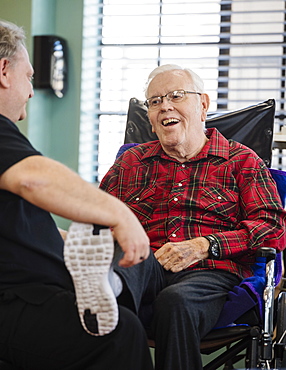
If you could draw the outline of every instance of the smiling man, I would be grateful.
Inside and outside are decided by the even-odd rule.
[[[215,326],[229,291],[243,279],[252,275],[251,266],[254,262],[257,248],[270,245],[280,251],[285,247],[285,216],[275,184],[263,162],[252,150],[236,142],[227,140],[215,129],[205,129],[206,112],[209,106],[209,96],[204,92],[203,81],[193,72],[175,65],[165,65],[155,69],[149,76],[146,93],[146,104],[151,125],[159,140],[138,145],[128,150],[119,157],[103,179],[100,187],[126,203],[139,219],[149,237],[153,253],[142,264],[125,269],[116,266],[115,270],[122,278],[124,289],[118,301],[137,312],[146,328],[151,330],[156,343],[156,370],[201,370],[200,340]]]
[[[145,102],[148,108],[148,114],[153,131],[157,134],[163,149],[165,153],[181,162],[183,162],[195,156],[204,146],[208,139],[204,132],[202,124],[206,119],[206,115],[209,105],[209,99],[208,95],[201,92],[200,87],[195,85],[192,81],[191,77],[185,70],[174,70],[171,72],[163,72],[156,76],[156,83],[150,83],[147,95],[151,97]],[[160,91],[166,91],[164,96],[158,96]],[[167,74],[168,84],[166,84],[166,76]],[[191,86],[193,91],[189,91]],[[177,81],[181,81],[180,85]]]
[[[23,370],[101,370],[140,370],[153,369],[145,331],[137,317],[124,307],[117,307],[116,300],[108,280],[109,268],[113,252],[113,239],[93,234],[93,223],[113,228],[114,235],[120,242],[125,253],[120,265],[127,267],[140,262],[150,254],[149,239],[134,214],[120,201],[81,179],[78,175],[62,164],[43,156],[19,131],[16,122],[25,118],[27,101],[34,96],[32,83],[33,71],[25,45],[25,35],[22,28],[0,19],[0,230],[0,358]],[[65,244],[50,212],[74,221],[72,225]],[[89,275],[84,262],[75,266],[76,274],[65,263],[64,250],[74,265],[78,250],[81,261],[88,257]],[[91,315],[86,315],[90,320],[85,322],[77,307],[81,307],[84,298]]]

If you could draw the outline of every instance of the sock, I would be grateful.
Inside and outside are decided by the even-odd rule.
[[[121,279],[119,275],[115,272],[114,271],[111,266],[108,277],[110,285],[113,291],[115,296],[118,297],[121,293],[123,289],[123,284]]]

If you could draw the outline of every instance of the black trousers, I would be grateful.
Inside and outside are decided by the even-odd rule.
[[[121,251],[117,250],[114,269],[121,277],[124,282],[124,289],[117,301],[133,310],[139,316],[146,329],[155,340],[156,345],[155,352],[155,370],[202,370],[202,364],[200,352],[200,341],[215,325],[226,299],[228,293],[235,285],[239,284],[239,279],[233,274],[223,271],[216,270],[196,271],[185,271],[174,273],[164,270],[152,253],[147,260],[140,264],[126,269],[115,265],[120,256]]]
[[[137,317],[129,310],[123,307],[119,307],[119,324],[113,332],[105,336],[95,337],[85,332],[81,325],[75,303],[75,296],[72,292],[61,290],[51,295],[45,300],[39,304],[31,304],[14,295],[5,294],[0,297],[0,358],[5,359],[21,369],[30,370],[147,370],[153,369],[150,353],[147,343],[145,331]]]

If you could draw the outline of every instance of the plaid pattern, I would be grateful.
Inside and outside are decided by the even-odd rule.
[[[183,164],[166,155],[158,141],[141,144],[128,150],[120,156],[102,180],[100,188],[117,197],[129,206],[141,222],[151,241],[151,246],[154,251],[167,242],[177,242],[205,235],[213,235],[219,243],[221,251],[221,259],[217,261],[207,259],[189,267],[193,269],[222,269],[234,273],[243,278],[252,275],[250,266],[254,263],[255,251],[260,246],[270,246],[282,251],[285,246],[285,227],[286,213],[283,209],[275,183],[263,161],[250,149],[236,142],[227,140],[215,129],[208,129],[207,135],[210,139],[199,154]]]

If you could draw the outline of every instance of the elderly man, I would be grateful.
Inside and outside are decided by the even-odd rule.
[[[140,317],[146,328],[152,321],[152,331],[156,344],[156,370],[198,370],[202,368],[200,352],[200,340],[215,326],[229,291],[244,278],[253,275],[250,266],[254,263],[255,253],[258,247],[270,245],[280,251],[285,246],[285,216],[275,184],[263,162],[252,150],[236,142],[227,140],[215,129],[205,130],[204,124],[209,104],[209,96],[204,92],[203,81],[193,72],[175,65],[165,65],[155,69],[149,76],[146,93],[149,120],[159,140],[138,145],[128,150],[119,157],[103,179],[100,188],[124,201],[138,218],[149,236],[153,252],[144,263],[124,270],[120,266],[114,269],[123,281],[123,289],[118,301],[133,309]]]
[[[0,199],[1,203],[0,212],[0,358],[8,361],[18,368],[29,370],[55,370],[114,369],[145,370],[153,367],[144,329],[136,316],[124,307],[119,307],[119,321],[116,301],[108,281],[109,265],[112,259],[113,240],[107,235],[92,235],[93,227],[84,223],[107,225],[112,228],[125,253],[119,265],[127,267],[138,263],[149,255],[149,240],[137,219],[123,203],[86,182],[65,166],[41,155],[20,132],[14,122],[25,118],[27,101],[33,96],[32,78],[33,71],[24,42],[25,37],[22,29],[8,22],[0,21]],[[49,212],[65,217],[78,222],[72,224],[65,248],[63,240]],[[73,266],[80,250],[80,258],[85,258],[81,242],[87,245],[90,270],[85,274],[81,265]],[[77,300],[80,312],[79,318],[76,302],[75,287],[79,294]],[[92,278],[95,285],[87,286],[87,278]],[[82,294],[82,285],[86,286],[87,297]],[[64,262],[64,249],[66,259],[72,278]],[[90,262],[91,254],[95,258]]]

